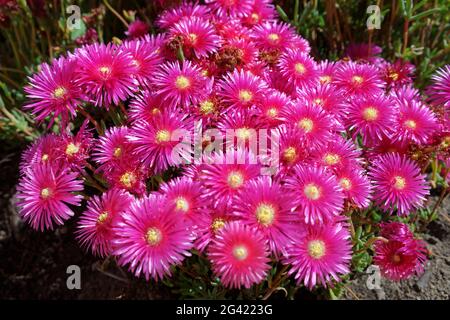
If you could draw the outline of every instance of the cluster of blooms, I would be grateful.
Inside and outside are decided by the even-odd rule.
[[[450,94],[450,67],[440,70],[429,89],[429,101],[424,101],[412,84],[413,65],[402,61],[390,63],[375,55],[381,51],[364,45],[352,45],[343,60],[318,62],[311,56],[309,43],[286,24],[277,20],[275,7],[267,0],[220,1],[206,0],[206,5],[186,3],[162,13],[157,21],[162,33],[127,40],[120,44],[88,44],[43,66],[25,90],[30,100],[24,107],[35,115],[36,120],[58,123],[60,134],[46,134],[29,147],[23,156],[18,194],[21,216],[35,229],[46,230],[62,224],[73,215],[72,206],[81,206],[84,179],[87,194],[98,187],[103,194],[90,197],[78,223],[77,237],[82,245],[98,256],[113,255],[135,275],[157,280],[166,276],[195,249],[206,255],[214,272],[226,287],[249,287],[264,280],[274,260],[287,265],[295,280],[309,288],[331,285],[351,269],[352,246],[349,218],[372,206],[393,216],[407,216],[424,205],[429,189],[417,152],[432,145],[443,161],[447,158],[449,137],[447,112]],[[376,244],[376,260],[389,278],[403,278],[419,270],[424,260],[423,247],[402,224],[382,225],[382,234],[389,242]],[[201,161],[176,161],[174,152],[181,142],[177,132],[198,129],[199,123],[202,130],[214,129],[215,135],[205,135],[200,142]],[[272,174],[267,174],[262,154],[276,154],[279,160]],[[220,135],[231,130],[236,133],[232,140],[211,149]],[[78,115],[87,119],[75,135],[68,128]],[[104,129],[94,118],[94,112],[105,124],[125,118],[121,125]],[[265,130],[271,138],[264,144],[258,132]],[[97,127],[99,134],[88,128],[89,121]],[[152,190],[155,181],[162,181],[157,190]],[[250,146],[254,140],[259,144],[256,150]]]

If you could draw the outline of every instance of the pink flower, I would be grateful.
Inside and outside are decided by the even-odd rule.
[[[241,0],[237,1],[233,0],[205,0],[206,4],[210,6],[212,10],[217,16],[222,17],[228,16],[231,17],[241,17],[246,16],[251,13],[253,0]]]
[[[364,43],[351,43],[346,49],[345,56],[349,58],[354,61],[374,63],[378,62],[381,58],[377,56],[382,53],[382,48],[376,45],[371,45]]]
[[[299,50],[295,50],[287,49],[280,57],[278,66],[282,74],[287,80],[291,82],[296,86],[302,88],[306,88],[314,85],[318,80],[318,76],[317,65],[313,59],[307,54]]]
[[[336,176],[338,181],[343,191],[345,198],[359,208],[363,209],[369,207],[370,203],[372,188],[370,181],[366,175],[360,167],[356,166],[350,166],[344,170],[336,172]]]
[[[282,116],[281,116],[288,105],[291,105],[292,100],[288,98],[285,94],[275,90],[268,90],[267,94],[263,98],[260,103],[258,107],[260,121],[265,128],[273,128],[279,126],[283,121]]]
[[[384,80],[389,87],[396,87],[409,84],[413,81],[413,74],[415,70],[415,66],[410,63],[401,59],[399,59],[392,63],[386,62],[382,64],[382,71]]]
[[[61,140],[60,137],[52,133],[39,137],[36,141],[35,141],[23,152],[21,161],[20,165],[20,169],[21,173],[24,173],[25,169],[34,165],[35,164],[48,164],[51,166],[58,167],[60,163],[61,153],[59,148]]]
[[[175,107],[179,106],[184,107],[188,107],[192,104],[199,103],[202,99],[206,97],[206,91],[208,84],[207,78],[202,75],[200,68],[189,61],[185,61],[183,64],[170,62],[163,64],[154,76],[153,82],[156,88],[156,94],[160,95],[163,101],[168,104],[169,107]]]
[[[130,102],[128,112],[128,117],[132,123],[136,123],[143,120],[147,122],[151,121],[154,117],[159,115],[166,109],[170,109],[161,101],[162,97],[157,95],[155,92],[146,90],[136,94]]]
[[[92,133],[87,127],[88,122],[85,120],[81,127],[75,135],[68,133],[62,134],[60,137],[59,146],[58,146],[60,157],[63,162],[70,167],[75,170],[82,170],[86,164],[86,160],[89,158],[90,152],[92,145]]]
[[[234,213],[239,219],[239,221],[256,229],[264,235],[268,242],[271,252],[275,254],[282,253],[285,249],[289,242],[291,242],[298,229],[297,221],[298,217],[291,212],[293,195],[283,189],[277,182],[273,182],[269,176],[263,176],[248,182],[244,188],[239,192],[233,203]]]
[[[121,190],[113,189],[102,194],[102,197],[94,196],[87,202],[87,210],[83,212],[79,221],[76,233],[78,239],[83,247],[88,248],[95,255],[102,257],[106,257],[112,253],[111,242],[114,236],[113,227],[120,219],[123,212],[127,210],[133,198],[127,193]]]
[[[146,23],[138,19],[136,19],[136,20],[129,24],[128,29],[125,33],[129,39],[135,39],[140,38],[148,34],[149,30],[149,25]]]
[[[228,73],[218,84],[218,96],[222,99],[224,104],[230,108],[248,109],[255,105],[259,105],[263,96],[263,92],[267,89],[267,84],[260,78],[247,71],[238,71],[236,70],[232,73]]]
[[[435,74],[432,77],[433,84],[427,88],[427,93],[431,102],[435,105],[443,105],[447,107],[445,108],[450,108],[450,65],[445,65],[445,66],[437,70]]]
[[[216,33],[213,26],[207,21],[201,18],[193,17],[188,19],[184,19],[174,25],[169,31],[170,37],[178,37],[182,39],[184,53],[188,58],[195,56],[196,58],[207,57],[208,55],[217,51],[220,44],[220,38]]]
[[[75,192],[79,192],[83,190],[82,180],[77,180],[77,174],[69,171],[65,168],[61,169],[57,169],[47,164],[38,164],[25,168],[24,174],[21,178],[17,187],[18,192],[17,196],[20,216],[34,229],[42,231],[54,228],[54,224],[61,225],[75,213],[72,210],[68,205],[79,206],[82,199],[82,195],[76,195]]]
[[[244,25],[251,27],[273,19],[274,19],[276,13],[274,5],[272,4],[270,0],[254,0],[253,3],[251,13],[241,19]]]
[[[380,78],[378,69],[375,66],[367,64],[359,64],[352,62],[347,62],[339,65],[336,72],[333,83],[340,89],[344,90],[345,94],[352,94],[365,95],[367,96],[380,94],[384,88],[384,83]]]
[[[356,147],[352,140],[347,140],[343,138],[339,135],[335,135],[333,138],[329,139],[327,143],[324,143],[317,148],[314,152],[314,156],[312,157],[319,165],[332,170],[334,173],[338,173],[343,170],[361,162],[361,152]]]
[[[36,121],[41,122],[50,115],[52,121],[60,115],[63,122],[63,126],[72,118],[76,116],[76,111],[83,97],[79,82],[77,81],[76,72],[78,67],[76,59],[62,57],[53,61],[51,65],[45,63],[41,65],[41,71],[30,78],[30,84],[24,88],[28,98],[33,100],[31,102],[24,105],[24,109],[30,110],[32,114],[36,115]]]
[[[143,274],[148,281],[151,278],[157,281],[161,279],[166,275],[171,275],[170,266],[181,264],[185,257],[191,255],[189,251],[192,247],[193,238],[180,219],[178,219],[172,209],[172,207],[163,196],[152,194],[139,200],[135,200],[131,205],[127,211],[122,214],[122,218],[113,230],[115,235],[113,242],[113,254],[117,256],[119,264],[123,266],[128,265],[130,271],[138,277]]]
[[[297,165],[294,168],[293,174],[286,178],[286,185],[288,189],[292,191],[295,196],[293,200],[293,204],[298,207],[297,211],[303,216],[306,224],[322,224],[333,220],[335,216],[339,215],[343,209],[343,204],[344,196],[341,188],[338,182],[334,176],[322,167],[318,167]]]
[[[165,11],[161,14],[157,20],[157,24],[162,28],[169,28],[184,19],[196,17],[200,18],[204,18],[209,17],[209,7],[202,5],[197,4],[199,3],[192,3],[184,1],[182,4],[174,8]]]
[[[275,50],[281,52],[288,48],[292,47],[293,43],[296,38],[296,34],[293,28],[289,25],[285,23],[276,21],[271,21],[261,24],[257,25],[252,29],[252,33],[251,35],[252,39],[259,49],[268,51]]]
[[[224,286],[231,288],[239,288],[242,286],[249,288],[254,284],[258,284],[264,280],[270,267],[268,255],[269,255],[267,244],[261,233],[254,229],[237,222],[229,222],[221,229],[208,248],[208,256],[211,261],[214,273],[219,277]]]
[[[108,107],[113,103],[117,105],[120,101],[123,101],[137,89],[137,81],[135,77],[137,70],[136,66],[133,62],[133,58],[130,53],[120,49],[113,45],[93,44],[84,47],[76,51],[76,55],[78,62],[78,78],[84,91],[93,99],[96,106],[103,106]]]
[[[340,223],[332,223],[323,225],[306,226],[304,234],[297,239],[294,243],[288,246],[286,256],[283,263],[292,265],[288,273],[290,275],[294,274],[298,285],[302,283],[311,290],[317,283],[327,288],[327,285],[332,285],[332,281],[340,281],[339,275],[344,275],[350,272],[351,248],[350,235],[347,229]]]
[[[425,180],[426,176],[422,174],[419,167],[411,160],[404,156],[397,153],[390,153],[381,155],[372,162],[372,166],[369,172],[369,176],[373,181],[374,190],[378,190],[374,195],[374,202],[384,210],[392,212],[396,208],[399,215],[407,215],[413,210],[423,206],[425,199],[429,192],[429,187]]]

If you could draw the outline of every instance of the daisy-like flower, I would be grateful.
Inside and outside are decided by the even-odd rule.
[[[226,153],[221,152],[215,153],[204,160],[204,162],[198,169],[197,177],[204,187],[204,192],[202,197],[206,199],[212,199],[214,205],[220,202],[228,200],[244,187],[246,183],[260,175],[261,166],[257,163],[257,159],[251,152],[240,149],[236,150],[232,149],[228,149]]]
[[[267,87],[267,84],[260,78],[247,71],[235,71],[226,75],[218,84],[218,95],[227,107],[232,108],[248,109],[255,105],[259,105]]]
[[[287,48],[291,47],[294,40],[296,36],[296,34],[292,27],[285,23],[276,21],[272,21],[270,22],[266,22],[262,24],[256,25],[252,30],[251,36],[254,42],[260,49],[268,51],[276,50],[279,52],[283,52]]]
[[[406,279],[415,274],[421,274],[424,270],[423,266],[426,260],[426,248],[425,243],[421,240],[415,239],[414,236],[407,225],[399,222],[382,223],[380,235],[386,239],[382,241],[380,240],[375,242],[375,250],[374,263],[380,267],[382,275],[389,279],[396,281]]]
[[[184,19],[189,18],[195,17],[202,18],[209,17],[209,11],[210,11],[208,6],[200,5],[196,2],[190,2],[184,1],[182,4],[174,8],[165,11],[161,14],[157,20],[158,26],[162,28],[169,28],[173,26],[177,23]]]
[[[248,182],[244,189],[239,193],[233,202],[234,213],[239,219],[243,223],[255,228],[260,232],[262,232],[268,241],[271,252],[275,254],[282,253],[289,242],[292,242],[293,237],[298,229],[297,223],[298,219],[296,215],[290,212],[292,208],[291,201],[292,195],[284,190],[277,182],[273,182],[271,177],[265,176]]]
[[[88,249],[95,255],[102,257],[106,257],[112,253],[111,242],[114,236],[113,227],[120,219],[122,213],[127,210],[133,198],[130,194],[118,189],[112,189],[104,193],[100,196],[94,196],[87,202],[87,209],[82,214],[77,227],[76,235],[82,246]]]
[[[334,172],[337,173],[344,169],[356,164],[360,162],[361,153],[356,147],[352,140],[347,140],[343,138],[339,135],[334,135],[328,142],[321,145],[315,150],[313,158],[319,165],[330,169]]]
[[[40,137],[35,141],[23,152],[21,161],[20,166],[20,170],[23,174],[25,169],[36,164],[44,164],[46,163],[52,166],[57,167],[60,162],[61,153],[59,148],[60,146],[61,138],[51,133]]]
[[[432,104],[437,105],[443,105],[450,109],[450,65],[446,65],[436,71],[436,73],[432,77],[433,84],[427,88],[427,93]]]
[[[294,274],[298,285],[302,283],[311,290],[318,284],[325,287],[332,285],[332,281],[340,281],[339,275],[344,275],[350,272],[351,249],[352,245],[350,239],[350,235],[347,229],[340,223],[329,223],[331,224],[321,225],[307,226],[304,232],[294,243],[287,247],[286,257],[282,263],[292,265],[288,273],[290,275]]]
[[[61,225],[74,214],[69,205],[79,206],[83,196],[74,194],[83,190],[83,185],[81,180],[77,180],[77,173],[71,172],[65,168],[59,169],[46,164],[37,164],[32,166],[25,168],[24,173],[17,187],[18,193],[17,197],[20,216],[34,229],[42,231],[48,229],[52,230],[55,225]]]
[[[354,130],[354,134],[360,134],[365,144],[369,139],[374,140],[381,140],[384,135],[389,135],[392,130],[394,118],[397,112],[397,110],[393,103],[388,97],[382,95],[362,97],[350,100],[346,122],[350,130]]]
[[[233,18],[234,17],[243,17],[248,15],[251,13],[252,9],[253,0],[242,0],[238,1],[232,0],[205,0],[206,4],[208,4],[213,12],[219,17],[224,17],[228,16]]]
[[[407,154],[409,146],[409,143],[404,141],[393,141],[390,136],[383,135],[381,140],[376,139],[367,141],[367,145],[368,149],[365,155],[370,159],[374,159],[383,154],[390,153]]]
[[[83,89],[94,102],[96,106],[103,106],[108,107],[113,103],[117,105],[120,101],[123,101],[137,89],[137,81],[135,77],[137,70],[136,66],[130,53],[120,49],[111,44],[106,45],[102,44],[93,44],[84,47],[76,51],[76,55],[78,62],[78,78]]]
[[[310,150],[305,146],[305,142],[303,133],[297,129],[287,126],[282,125],[279,129],[279,145],[280,163],[286,168],[290,168],[297,164],[305,161],[309,158],[309,154]]]
[[[322,84],[330,84],[334,82],[334,76],[338,67],[338,63],[333,61],[332,61],[325,60],[318,63],[318,72],[319,82]]]
[[[384,88],[385,83],[381,80],[378,69],[375,66],[367,64],[359,64],[352,62],[345,63],[341,63],[337,69],[335,74],[333,83],[347,94],[354,94],[370,96],[371,95],[379,95]]]
[[[86,120],[82,125],[78,132],[74,136],[70,133],[66,133],[61,136],[60,144],[59,147],[62,160],[74,170],[80,170],[85,167],[86,161],[89,157],[90,151],[92,147],[92,139],[93,141],[92,133],[87,127],[88,121]]]
[[[371,45],[364,43],[351,43],[346,49],[345,56],[349,58],[354,61],[364,62],[368,62],[374,64],[378,62],[381,58],[378,56],[382,53],[382,48],[376,45]]]
[[[129,270],[139,277],[142,273],[148,281],[151,278],[157,281],[161,279],[166,275],[171,275],[170,266],[181,264],[185,257],[191,255],[189,251],[192,247],[193,238],[185,227],[181,219],[178,219],[172,208],[163,196],[152,194],[139,200],[132,202],[128,210],[122,214],[122,218],[113,230],[115,235],[113,242],[113,254],[118,256],[118,261],[120,265],[129,265]]]
[[[410,84],[412,81],[413,74],[415,70],[415,66],[410,63],[401,59],[399,59],[392,63],[386,62],[382,64],[382,72],[384,81],[387,83],[388,87],[396,87]]]
[[[384,155],[381,155],[372,162],[372,166],[369,172],[369,176],[373,182],[374,189],[378,191],[373,196],[376,204],[384,210],[392,212],[396,208],[399,215],[407,215],[413,210],[422,206],[429,192],[429,187],[426,182],[426,176],[422,174],[419,167],[411,160],[405,156],[394,153],[389,153]]]
[[[216,33],[213,26],[207,21],[201,18],[191,17],[192,18],[182,20],[173,26],[169,31],[170,37],[178,37],[182,39],[184,53],[187,58],[194,56],[197,58],[205,57],[212,53],[216,52],[220,44],[220,38]]]
[[[394,133],[392,138],[393,140],[411,142],[422,144],[426,143],[437,129],[437,120],[433,112],[425,105],[414,100],[407,101],[409,102],[403,101],[398,105],[398,113],[394,120]]]
[[[288,96],[276,90],[270,90],[263,98],[260,103],[258,107],[259,115],[260,120],[264,127],[268,128],[272,128],[276,127],[284,121],[281,117],[285,108],[293,102]]]
[[[316,83],[318,79],[318,75],[317,66],[314,60],[307,54],[298,50],[287,49],[280,57],[278,66],[280,70],[282,75],[289,81],[295,84],[295,86],[302,88],[310,87]]]
[[[153,82],[156,87],[156,92],[169,107],[175,107],[179,106],[183,107],[187,107],[191,104],[199,103],[202,99],[206,97],[208,82],[207,78],[203,76],[200,68],[189,61],[185,61],[181,64],[178,62],[168,62],[161,66],[160,70],[155,73]]]
[[[258,51],[248,40],[242,39],[233,38],[221,47],[219,51],[215,54],[214,58],[214,62],[221,72],[225,72],[232,71],[236,68],[241,68],[247,66],[255,61],[257,56]]]
[[[190,144],[190,120],[184,119],[178,112],[164,111],[163,113],[153,118],[148,122],[143,121],[136,123],[134,127],[130,130],[128,138],[134,146],[135,152],[144,164],[148,166],[158,173],[163,171],[172,165],[179,165],[183,157],[188,155],[183,153],[184,148],[179,148],[180,154],[174,149],[183,141]],[[174,152],[182,158],[173,157]]]
[[[135,95],[133,99],[130,102],[128,112],[128,116],[131,122],[135,123],[139,122],[143,120],[148,122],[156,116],[160,115],[164,110],[169,109],[161,100],[163,98],[155,93],[155,92],[147,90]]]
[[[40,122],[50,115],[52,121],[60,115],[64,125],[69,119],[76,116],[76,111],[78,106],[81,102],[83,95],[76,77],[77,65],[76,59],[62,57],[53,61],[51,65],[45,63],[41,65],[41,70],[30,79],[30,84],[24,88],[28,98],[33,100],[23,106],[25,110],[30,110],[36,117],[36,121]]]
[[[286,107],[282,115],[287,125],[294,127],[304,134],[305,141],[310,145],[315,146],[323,144],[324,141],[328,141],[331,136],[331,131],[333,128],[333,123],[330,117],[322,109],[309,105],[304,105],[299,102],[295,104]]]
[[[213,271],[220,279],[224,286],[231,288],[239,288],[242,286],[249,288],[254,284],[262,282],[265,278],[270,267],[269,263],[270,261],[267,243],[262,234],[253,228],[235,221],[227,223],[218,233],[209,246],[208,251],[208,256],[211,261]]]
[[[148,34],[149,30],[149,25],[146,23],[138,19],[136,19],[136,20],[129,24],[127,31],[125,33],[126,36],[131,39],[135,39],[140,38]]]
[[[298,210],[307,224],[322,224],[333,220],[335,216],[339,215],[343,208],[344,195],[337,179],[328,171],[321,167],[306,166],[298,165],[294,167],[293,174],[286,178],[286,185],[288,189],[292,191],[294,195],[293,204],[298,207]]]
[[[251,27],[273,19],[275,17],[276,13],[274,5],[272,4],[270,0],[254,0],[253,3],[251,13],[241,19],[244,25]]]
[[[135,76],[137,80],[142,87],[148,87],[150,84],[152,74],[157,70],[158,66],[162,63],[162,59],[157,52],[152,44],[152,43],[142,40],[135,40],[131,41],[126,41],[122,43],[121,49],[129,53],[132,57],[132,63],[136,66]]]
[[[134,194],[141,196],[146,193],[146,189],[145,180],[148,176],[149,170],[145,169],[143,165],[135,160],[133,161],[123,161],[115,163],[107,167],[108,171],[104,176],[110,186],[114,188],[122,189]]]
[[[255,148],[257,147],[253,144],[258,142],[258,134],[257,130],[261,127],[257,117],[255,113],[251,111],[241,110],[243,111],[237,110],[233,112],[229,110],[228,116],[223,118],[223,120],[218,123],[217,128],[222,131],[222,133],[225,138],[226,148],[230,148],[232,146],[236,147],[242,145],[248,148]]]
[[[98,142],[94,148],[93,153],[93,159],[100,165],[99,170],[107,171],[107,168],[113,166],[117,163],[131,161],[134,156],[133,153],[133,147],[127,138],[129,131],[127,127],[124,126],[120,127],[113,127],[108,130],[105,134],[98,139]]]
[[[368,207],[370,203],[372,188],[371,184],[369,180],[360,167],[356,166],[352,166],[344,170],[337,172],[336,176],[339,183],[343,191],[345,198],[355,205],[359,208],[363,209]]]
[[[232,213],[232,209],[230,204],[225,202],[221,202],[218,206],[214,207],[209,204],[202,212],[202,217],[196,221],[197,226],[196,231],[197,238],[194,244],[195,248],[200,251],[204,251],[210,243],[224,226],[231,221],[235,220],[236,218]]]
[[[202,209],[208,204],[200,198],[203,191],[201,184],[196,181],[192,181],[189,177],[180,177],[182,178],[177,178],[161,185],[160,189],[162,194],[166,197],[168,202],[174,204],[174,210],[188,226],[196,225],[201,217]]]

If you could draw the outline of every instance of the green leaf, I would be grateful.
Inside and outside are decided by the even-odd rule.
[[[437,13],[442,11],[442,9],[440,8],[434,8],[427,10],[411,17],[410,20],[412,21],[416,20],[419,20],[434,13]]]
[[[289,18],[288,16],[282,8],[278,5],[277,4],[276,9],[281,19],[286,22],[289,22]]]

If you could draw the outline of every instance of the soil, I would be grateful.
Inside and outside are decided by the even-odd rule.
[[[1,285],[0,299],[158,299],[177,298],[163,285],[155,285],[136,278],[117,267],[113,260],[100,260],[84,252],[73,237],[75,226],[73,218],[64,226],[48,232],[37,232],[24,225],[18,216],[14,201],[15,186],[18,179],[18,165],[21,153],[16,150],[0,156],[0,165],[3,179],[0,184],[0,281]],[[366,286],[367,275],[358,275],[348,284],[343,299],[450,299],[450,225],[448,215],[450,207],[450,202],[448,198],[441,207],[439,219],[429,224],[421,235],[428,244],[432,254],[424,274],[406,281],[397,283],[381,279],[381,290],[369,290]],[[67,267],[71,265],[78,265],[81,270],[81,290],[68,290],[66,283],[68,276]]]

